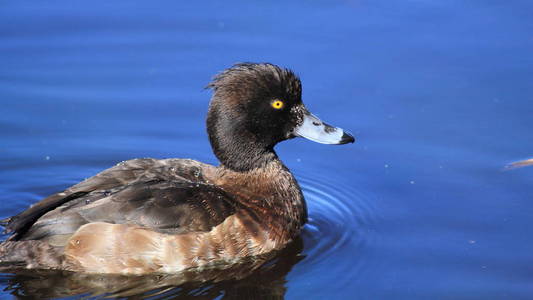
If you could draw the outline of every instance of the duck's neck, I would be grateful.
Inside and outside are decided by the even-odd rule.
[[[279,159],[273,149],[275,139],[254,134],[248,130],[245,121],[237,115],[233,115],[222,107],[215,96],[210,106],[207,121],[207,127],[209,138],[214,152],[222,165],[215,170],[216,174],[211,177],[211,181],[236,197],[236,201],[240,202],[240,206],[253,213],[267,230],[278,240],[287,240],[296,237],[307,218],[306,205],[300,188],[294,177]]]
[[[241,140],[231,141],[214,149],[215,154],[225,168],[238,172],[247,172],[266,167],[266,166],[272,162],[280,162],[278,157],[274,150],[270,147],[264,146],[250,138]],[[219,142],[220,143],[227,142],[228,138]]]

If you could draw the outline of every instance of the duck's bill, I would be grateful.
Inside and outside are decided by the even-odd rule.
[[[344,131],[343,129],[331,126],[323,122],[316,116],[308,112],[304,113],[304,118],[302,124],[296,127],[294,131],[295,135],[320,143],[325,144],[341,144],[352,143],[355,141],[354,137],[350,134]]]

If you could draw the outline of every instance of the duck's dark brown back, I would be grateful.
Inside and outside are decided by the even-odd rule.
[[[236,211],[231,197],[221,189],[206,182],[203,174],[207,168],[213,167],[191,160],[173,159],[164,160],[146,159],[137,159],[124,162],[100,173],[60,193],[55,194],[34,205],[27,210],[7,220],[6,232],[13,233],[9,240],[41,240],[48,241],[57,246],[61,246],[78,228],[85,224],[95,222],[105,222],[115,224],[129,224],[136,225],[164,233],[183,233],[191,231],[208,231]]]

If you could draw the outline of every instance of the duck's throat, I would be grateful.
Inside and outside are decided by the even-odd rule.
[[[267,145],[258,140],[250,133],[241,131],[237,134],[225,132],[209,132],[209,137],[214,153],[224,167],[239,172],[246,172],[255,169],[265,167],[268,163],[279,160],[272,147]]]
[[[263,149],[254,145],[239,144],[228,149],[228,148],[221,149],[215,153],[223,166],[234,171],[241,172],[245,172],[256,169],[265,167],[270,162],[278,160],[276,153],[273,150]]]

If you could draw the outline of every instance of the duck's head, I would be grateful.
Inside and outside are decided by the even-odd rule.
[[[263,166],[271,160],[277,158],[273,148],[276,144],[284,140],[299,136],[317,142],[327,144],[344,144],[354,142],[354,137],[342,129],[328,125],[309,112],[304,105],[301,98],[301,83],[299,79],[292,71],[267,63],[244,63],[237,64],[215,76],[213,81],[207,86],[215,91],[210,103],[207,120],[207,129],[210,141],[215,154],[224,166],[237,171],[244,171]]]

